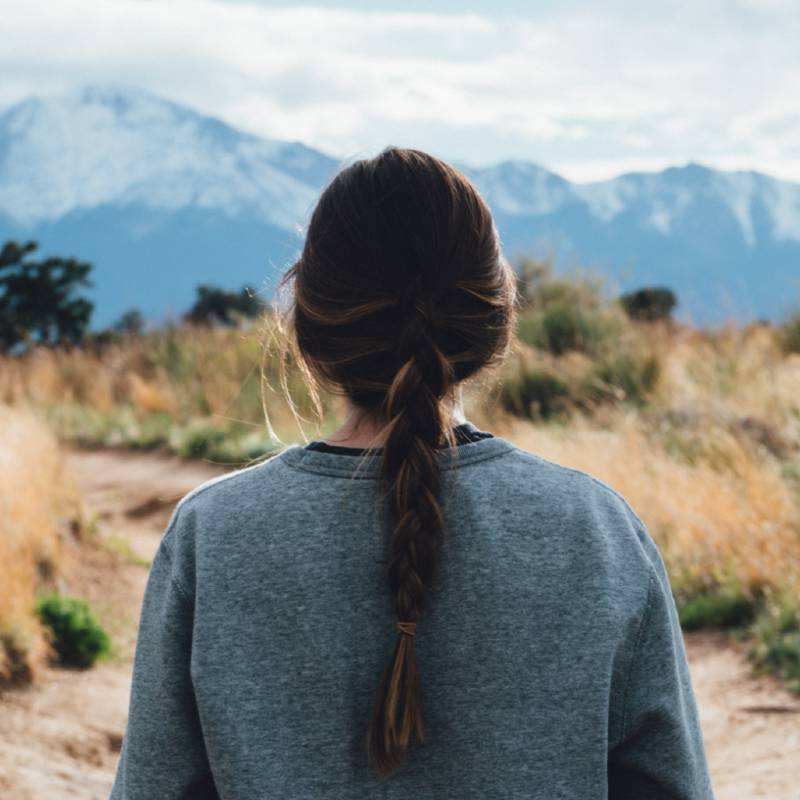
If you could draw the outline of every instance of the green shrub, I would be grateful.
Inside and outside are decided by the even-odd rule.
[[[520,340],[534,347],[556,355],[577,351],[593,354],[598,352],[607,341],[617,333],[619,325],[618,316],[610,312],[610,304],[603,298],[602,285],[597,278],[582,276],[560,277],[554,274],[550,265],[524,260],[518,267],[518,285],[521,308],[518,318],[517,334]]]
[[[164,412],[138,412],[131,406],[120,406],[104,412],[73,404],[60,406],[52,406],[47,409],[48,422],[63,436],[85,447],[125,447],[137,450],[162,450],[190,458],[203,458],[228,464],[244,463],[274,451],[277,445],[263,426],[226,422],[220,425],[201,419],[195,419],[183,422]]]
[[[175,423],[168,413],[160,412],[150,412],[138,416],[137,424],[131,427],[125,440],[125,444],[135,449],[152,450],[164,448],[168,444],[170,431]]]
[[[639,405],[643,404],[656,386],[661,374],[661,364],[658,356],[652,353],[617,351],[601,359],[584,385],[582,394],[593,404],[617,400]]]
[[[163,448],[167,445],[169,434],[175,423],[171,416],[163,412],[138,413],[131,405],[120,405],[108,411],[101,411],[90,407],[73,404],[64,404],[59,406],[50,406],[45,411],[46,416],[51,425],[63,436],[72,440],[85,447],[108,446],[147,450]]]
[[[223,429],[198,422],[183,429],[177,429],[171,438],[172,449],[179,455],[185,458],[213,458],[224,445],[231,434]]]
[[[539,319],[540,328],[539,341],[531,343],[555,355],[560,355],[572,351],[588,351],[591,346],[591,331],[587,316],[581,308],[573,304],[560,303],[549,307],[540,312]]]
[[[52,633],[52,645],[62,664],[71,666],[90,667],[97,659],[109,655],[111,648],[111,640],[94,616],[86,601],[76,598],[67,597],[53,592],[41,597],[35,609],[40,620]]]
[[[500,402],[504,409],[515,415],[535,419],[544,419],[562,414],[567,410],[570,393],[568,385],[554,375],[542,369],[521,369],[507,378],[501,387]]]
[[[751,658],[758,669],[772,673],[784,679],[793,691],[800,693],[800,607],[795,599],[778,599],[767,604],[759,615],[753,627],[755,642],[750,652]]]
[[[276,451],[276,442],[269,437],[266,431],[255,430],[246,433],[236,432],[231,434],[217,447],[210,452],[208,458],[218,463],[229,464],[246,463],[256,459],[268,456]]]
[[[618,331],[617,321],[611,316],[602,311],[589,307],[584,307],[574,301],[559,301],[539,310],[531,310],[521,314],[518,321],[517,334],[519,339],[532,346],[558,356],[573,351],[577,351],[592,354],[597,353]]]
[[[746,595],[740,590],[734,587],[724,587],[714,591],[688,597],[676,597],[676,604],[682,629],[689,631],[707,628],[732,629],[747,627],[755,617],[759,606],[755,599]]]

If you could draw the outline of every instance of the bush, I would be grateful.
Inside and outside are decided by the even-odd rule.
[[[66,597],[53,592],[41,597],[35,610],[41,621],[52,633],[52,645],[62,664],[73,666],[88,668],[99,658],[107,656],[111,649],[111,642],[109,637],[92,613],[86,601],[76,598]]]
[[[647,287],[623,295],[618,299],[629,318],[641,321],[659,321],[671,319],[672,311],[677,304],[677,299],[673,291],[665,287]]]
[[[753,661],[757,668],[775,674],[784,679],[793,691],[800,693],[800,608],[796,604],[796,600],[778,600],[767,604],[753,626],[755,642],[750,654]]]
[[[718,628],[723,629],[744,628],[752,622],[757,612],[758,606],[754,599],[745,595],[741,590],[728,586],[715,591],[686,598],[676,597],[676,604],[682,629],[689,631],[707,628]]]
[[[661,373],[660,359],[654,354],[634,351],[628,352],[620,351],[603,358],[594,370],[585,387],[585,394],[592,402],[602,402],[612,400],[617,400],[639,405],[644,403],[657,384]]]
[[[162,450],[188,458],[200,458],[232,464],[246,462],[274,451],[278,445],[263,427],[238,424],[235,420],[220,426],[200,418],[184,422],[164,412],[137,413],[133,406],[118,406],[105,413],[85,406],[65,405],[48,408],[48,417],[50,424],[65,437],[85,447],[124,447],[136,450]]]
[[[555,355],[560,355],[573,351],[595,353],[614,333],[617,327],[613,318],[600,311],[582,306],[575,302],[567,301],[560,301],[537,311],[529,311],[520,316],[517,331],[518,337],[527,344]]]
[[[596,353],[608,339],[614,336],[619,326],[619,321],[603,296],[601,283],[596,278],[581,276],[567,278],[556,276],[549,265],[525,260],[518,267],[518,290],[522,308],[519,314],[517,336],[529,345],[556,355],[573,351]]]
[[[204,458],[213,459],[224,446],[231,434],[223,429],[200,423],[196,423],[185,428],[176,430],[170,440],[171,447],[180,457],[200,459]]]
[[[176,423],[169,415],[161,412],[138,413],[132,405],[119,405],[108,411],[101,411],[88,406],[73,404],[63,404],[50,407],[46,412],[49,423],[64,436],[85,447],[128,447],[132,449],[151,450],[164,448],[168,445],[170,434]]]
[[[567,411],[570,392],[566,383],[547,371],[537,368],[521,369],[508,377],[502,385],[500,401],[504,409],[515,415],[536,419],[542,419],[562,414]]]

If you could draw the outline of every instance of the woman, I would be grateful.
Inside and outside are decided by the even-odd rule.
[[[288,447],[264,462],[205,484],[180,500],[154,560],[142,609],[127,729],[112,799],[128,800],[304,798],[528,798],[582,800],[598,798],[712,798],[700,728],[676,612],[662,558],[641,520],[615,491],[588,474],[556,465],[478,428],[462,415],[461,384],[506,356],[515,320],[515,285],[487,205],[464,176],[447,164],[418,150],[391,148],[344,168],[325,189],[313,213],[302,254],[281,283],[294,289],[289,315],[297,357],[314,383],[344,394],[351,410],[344,425],[327,439]]]

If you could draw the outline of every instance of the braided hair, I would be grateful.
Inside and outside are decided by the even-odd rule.
[[[501,254],[499,239],[489,208],[468,179],[452,166],[420,150],[388,147],[371,159],[358,160],[340,171],[326,187],[313,211],[301,256],[284,274],[279,289],[293,282],[289,321],[300,366],[313,383],[345,396],[382,428],[381,474],[390,503],[393,528],[388,546],[387,583],[395,604],[397,639],[377,688],[367,736],[369,762],[383,775],[397,769],[413,740],[424,741],[423,701],[414,652],[416,625],[423,612],[426,593],[436,578],[445,526],[440,506],[440,448],[448,443],[455,452],[455,440],[447,412],[457,384],[505,358],[513,329],[516,285],[512,271]]]

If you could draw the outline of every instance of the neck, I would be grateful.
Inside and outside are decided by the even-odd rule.
[[[343,447],[364,448],[382,446],[385,437],[381,434],[381,426],[377,424],[366,415],[363,410],[347,401],[346,406],[346,415],[344,423],[332,433],[322,440],[329,444]],[[445,417],[451,427],[464,423],[466,419],[463,409],[463,402],[461,388],[457,387],[456,398],[454,402],[445,406]]]

